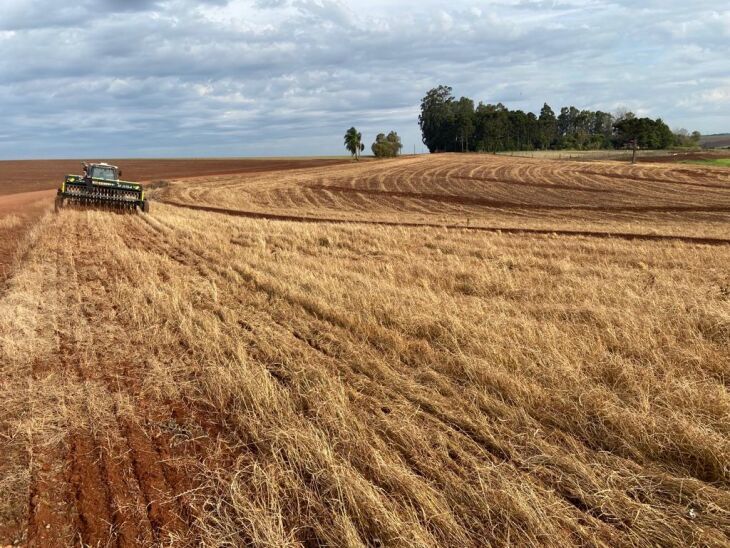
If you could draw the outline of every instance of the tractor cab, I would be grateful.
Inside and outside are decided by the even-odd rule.
[[[84,164],[85,178],[93,180],[114,181],[119,181],[122,172],[115,166],[104,163],[98,164]]]

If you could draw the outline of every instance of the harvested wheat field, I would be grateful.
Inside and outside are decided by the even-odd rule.
[[[702,167],[549,161],[483,156],[442,156],[174,182],[159,190],[150,216],[70,209],[44,215],[25,236],[15,267],[0,296],[0,544],[119,546],[143,545],[272,546],[722,546],[730,543],[730,172]]]

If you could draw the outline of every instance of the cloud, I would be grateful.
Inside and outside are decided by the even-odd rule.
[[[665,119],[672,125],[709,132],[729,130],[727,64],[730,11],[719,10],[715,2],[648,1],[644,2],[581,0],[543,1],[501,0],[483,2],[422,0],[418,2],[316,0],[86,0],[60,5],[54,0],[4,0],[0,12],[0,110],[4,127],[0,133],[0,157],[262,154],[339,154],[343,130],[355,123],[369,140],[380,132],[395,129],[403,136],[407,150],[421,143],[416,121],[419,101],[428,89],[441,83],[451,84],[457,94],[535,111],[547,100],[556,110],[565,104],[609,110],[622,105]]]

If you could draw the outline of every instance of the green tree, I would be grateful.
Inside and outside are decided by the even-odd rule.
[[[558,130],[557,119],[553,110],[547,103],[544,103],[538,119],[539,127],[539,134],[538,143],[540,148],[545,149],[552,147],[557,140],[557,132]]]
[[[614,118],[610,113],[599,111],[594,112],[594,123],[591,129],[591,132],[596,142],[601,144],[598,148],[607,148],[611,146],[611,140],[613,133],[613,126]]]
[[[474,103],[470,98],[462,97],[457,101],[453,98],[451,86],[440,86],[430,90],[422,100],[419,119],[423,140],[430,152],[464,152],[468,151],[497,152],[511,150],[528,150],[552,148],[594,150],[613,146],[621,147],[634,138],[642,148],[665,148],[674,144],[685,143],[687,147],[699,141],[699,134],[690,136],[686,130],[675,135],[661,119],[638,118],[625,108],[620,109],[613,115],[604,111],[580,110],[573,106],[561,108],[558,117],[548,104],[544,103],[539,115],[519,110],[512,111],[502,104],[485,104],[481,102],[474,109]]]
[[[571,106],[561,108],[560,114],[557,119],[559,136],[562,138],[563,142],[576,142],[575,136],[577,128],[577,124],[576,123],[580,112],[576,107]]]
[[[655,120],[648,118],[636,118],[626,117],[615,123],[614,122],[615,135],[614,140],[617,147],[623,147],[634,140],[638,147],[648,149],[662,149],[673,145],[675,141],[675,136],[667,125],[659,118]]]
[[[528,119],[526,113],[520,109],[515,111],[510,111],[508,116],[509,126],[507,137],[507,144],[506,148],[509,150],[524,150],[529,149],[528,142]]]
[[[484,152],[495,152],[507,150],[509,148],[510,122],[509,116],[510,112],[503,104],[499,103],[497,105],[485,104],[480,103],[477,108],[475,114],[475,123],[476,127],[474,139],[476,143],[476,150]]]
[[[695,147],[699,146],[701,135],[699,132],[695,131],[690,134],[689,131],[684,128],[681,128],[674,131],[674,145],[682,147]]]
[[[402,148],[401,139],[395,131],[391,131],[387,136],[382,133],[378,134],[375,141],[371,147],[374,155],[377,157],[396,157],[400,152]]]
[[[473,144],[473,136],[475,128],[474,119],[475,117],[473,100],[465,97],[461,97],[458,102],[453,104],[454,119],[456,134],[458,150],[462,152],[466,152],[470,150],[470,140]]]
[[[356,160],[359,160],[360,153],[364,150],[364,144],[362,144],[362,135],[355,127],[351,127],[346,133],[344,137],[344,144],[346,148]]]
[[[431,152],[450,151],[455,150],[457,135],[456,117],[453,106],[454,100],[451,87],[442,85],[431,89],[421,101],[421,112],[419,116],[419,125],[422,132],[423,142]]]

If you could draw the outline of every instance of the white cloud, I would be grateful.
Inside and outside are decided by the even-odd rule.
[[[369,139],[380,131],[399,130],[408,149],[421,141],[416,122],[419,100],[429,88],[442,83],[452,85],[456,94],[535,111],[547,100],[555,110],[564,105],[610,110],[621,104],[666,119],[671,125],[711,132],[730,130],[727,78],[730,11],[719,11],[716,2],[559,0],[422,1],[266,0],[133,0],[86,0],[60,5],[54,0],[3,0],[0,9],[0,111],[3,115],[0,157],[64,155],[247,154],[340,153],[341,135],[349,125],[358,125]],[[106,121],[104,141],[96,138],[88,129]]]

